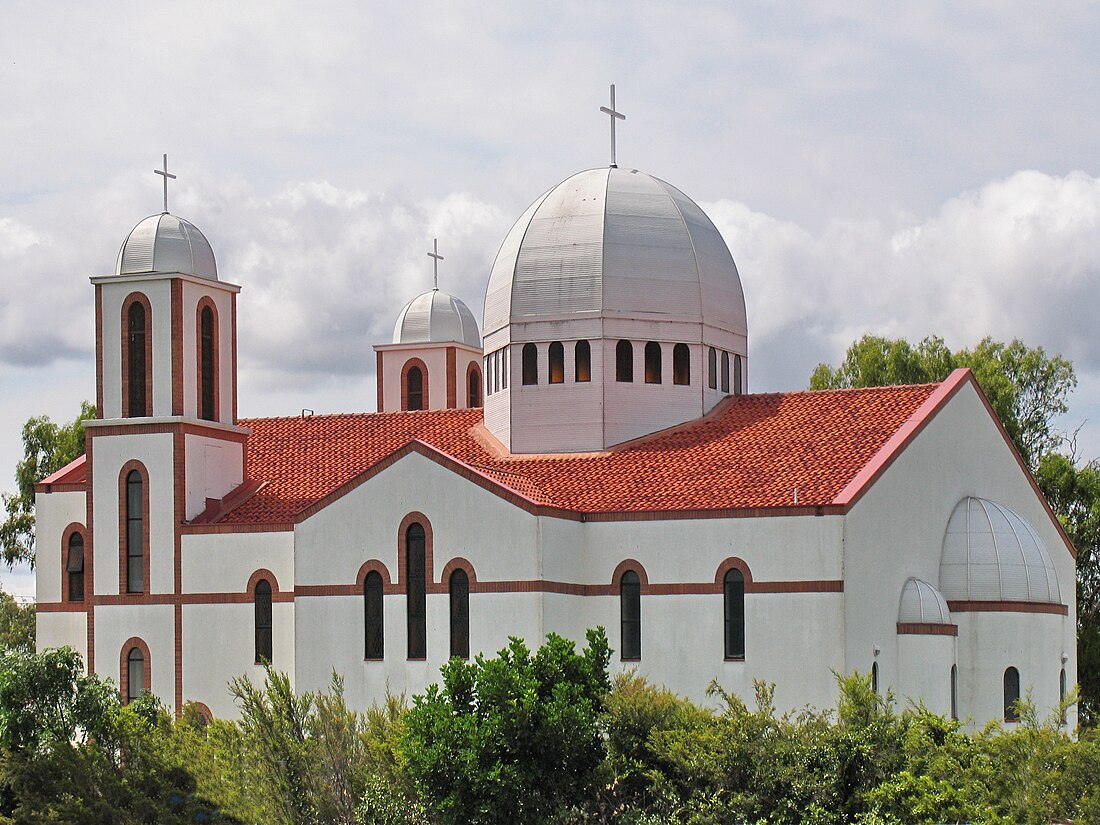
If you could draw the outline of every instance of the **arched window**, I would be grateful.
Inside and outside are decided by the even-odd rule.
[[[371,571],[366,575],[363,585],[364,608],[365,644],[365,659],[380,659],[384,658],[383,580],[378,571]]]
[[[200,383],[200,418],[212,421],[216,418],[215,388],[216,374],[215,320],[213,308],[208,305],[201,308],[199,321],[200,333],[200,359],[199,363]]]
[[[129,307],[127,314],[127,373],[128,387],[127,394],[128,408],[126,412],[127,417],[140,417],[148,414],[147,405],[148,390],[147,385],[147,361],[146,357],[147,327],[146,309],[142,302],[134,301]]]
[[[735,394],[739,395],[743,393],[743,363],[741,355],[734,355],[734,371],[733,390]]]
[[[1060,723],[1066,725],[1066,710],[1064,705],[1067,689],[1067,681],[1066,672],[1063,667],[1060,672],[1059,681]]]
[[[265,579],[261,579],[255,584],[254,591],[255,656],[255,663],[272,662],[273,643],[272,590],[270,582]]]
[[[82,534],[74,531],[69,537],[66,556],[66,568],[68,580],[68,601],[83,601],[84,597],[84,540]]]
[[[587,382],[591,382],[591,350],[590,343],[586,340],[579,340],[575,346],[575,381],[579,383]]]
[[[690,351],[687,345],[683,343],[677,343],[673,349],[673,381],[675,385],[690,385]]]
[[[620,580],[621,642],[621,659],[626,660],[639,660],[641,656],[640,578],[636,572],[632,570],[625,571]]]
[[[530,343],[525,344],[522,350],[522,385],[536,385],[538,382],[538,354],[537,347],[534,343]]]
[[[745,658],[745,582],[743,572],[734,568],[727,571],[723,580],[724,618],[724,658],[739,660]]]
[[[728,394],[730,390],[730,358],[728,352],[723,351],[721,355],[721,391]]]
[[[509,348],[505,347],[499,351],[498,372],[498,378],[499,388],[506,390],[508,387],[509,376],[510,352]]]
[[[1014,667],[1008,667],[1004,673],[1004,721],[1009,722],[1018,722],[1020,718],[1019,714],[1020,686],[1020,679],[1018,670]]]
[[[564,350],[563,345],[559,342],[552,342],[549,347],[548,353],[549,371],[549,383],[553,384],[558,383],[564,383],[564,376],[565,372],[564,363]]]
[[[616,346],[616,382],[633,382],[633,350],[631,342],[627,340],[620,340]]]
[[[493,394],[498,388],[494,388],[494,369],[496,357],[495,352],[484,357],[485,383],[485,392],[486,396]]]
[[[415,411],[424,409],[424,374],[420,367],[414,365],[407,370],[406,377],[406,410]]]
[[[644,349],[645,373],[645,383],[658,384],[662,383],[662,358],[661,345],[657,342],[648,342]]]
[[[145,687],[145,674],[147,665],[143,651],[139,647],[135,646],[130,648],[126,658],[126,672],[125,676],[126,684],[126,703],[132,702],[140,696]]]
[[[468,389],[467,406],[471,408],[481,407],[481,376],[478,370],[475,366],[471,365],[468,376]]]
[[[465,570],[458,568],[451,574],[449,584],[450,606],[450,656],[465,659],[469,659],[469,579]]]
[[[413,523],[406,529],[406,568],[405,572],[407,613],[407,658],[412,659],[426,659],[426,548],[424,527],[418,523]]]
[[[957,673],[957,666],[953,664],[950,671],[950,701],[951,717],[954,721],[958,719],[958,696]]]
[[[708,385],[710,389],[717,389],[717,352],[715,348],[711,347],[708,351]]]
[[[141,473],[136,469],[130,471],[126,477],[125,490],[125,543],[126,565],[126,593],[140,593],[144,591],[145,524],[144,501],[144,482]]]
[[[877,661],[872,663],[871,676],[871,682],[872,690],[877,694],[879,689],[878,680],[878,665]]]

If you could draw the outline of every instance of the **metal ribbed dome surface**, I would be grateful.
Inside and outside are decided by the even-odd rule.
[[[482,343],[476,320],[465,303],[453,296],[437,289],[417,296],[404,306],[398,316],[393,335],[393,343],[447,342],[454,341],[481,349]]]
[[[696,203],[670,184],[637,170],[603,168],[585,171],[568,178],[535,201],[509,231],[497,255],[486,292],[483,332],[487,335],[514,322],[598,315],[698,322],[747,335],[744,295],[735,263],[719,231]]]
[[[950,612],[944,597],[934,586],[922,580],[910,577],[903,587],[900,601],[898,623],[945,624],[952,623]]]
[[[1052,558],[1042,539],[1025,519],[1007,507],[984,499],[969,497],[960,501],[952,513],[943,542],[940,571],[940,591],[948,600],[1017,601],[1044,603],[1061,603],[1058,581]]]
[[[162,213],[147,217],[137,224],[127,237],[120,250],[116,265],[116,275],[178,272],[217,281],[216,261],[211,246],[200,230],[188,221],[168,213]]]

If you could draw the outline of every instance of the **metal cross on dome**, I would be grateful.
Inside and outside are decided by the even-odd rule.
[[[438,262],[445,259],[442,255],[438,254],[438,250],[437,239],[433,238],[433,251],[427,253],[428,256],[433,258],[434,280],[434,290],[438,291]]]
[[[617,169],[616,154],[616,130],[615,123],[616,119],[625,120],[627,116],[615,110],[615,86],[612,82],[610,85],[610,108],[603,106],[600,107],[600,111],[610,116],[611,126],[611,161],[610,166]]]
[[[154,170],[154,173],[163,177],[164,195],[163,211],[166,215],[168,212],[168,178],[176,179],[176,175],[168,173],[167,168],[167,155],[163,154],[163,170]]]

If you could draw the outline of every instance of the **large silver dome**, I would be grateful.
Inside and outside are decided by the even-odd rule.
[[[127,237],[120,250],[116,264],[116,275],[178,272],[217,281],[217,272],[214,254],[208,241],[200,230],[188,221],[168,213],[162,213],[147,217],[137,224]]]
[[[735,263],[720,233],[699,206],[672,185],[635,169],[601,168],[581,172],[562,182],[535,201],[512,227],[498,252],[487,288],[483,330],[486,336],[514,322],[602,316],[693,322],[747,335],[744,295]]]
[[[416,297],[404,306],[398,316],[393,335],[393,343],[458,342],[481,349],[482,344],[476,320],[467,306],[460,299],[439,290],[432,290]]]
[[[940,590],[948,600],[987,601],[1018,601],[1044,603],[1061,603],[1058,581],[1052,558],[1041,537],[1025,519],[1007,507],[984,499],[968,497],[960,501],[951,515],[943,542],[940,571]]]

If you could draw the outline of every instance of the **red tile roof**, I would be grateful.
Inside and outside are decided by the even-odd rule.
[[[869,483],[931,413],[969,374],[959,371],[943,384],[742,396],[728,399],[707,417],[601,453],[565,455],[503,456],[486,445],[481,410],[462,410],[248,419],[239,423],[254,430],[247,447],[247,477],[264,485],[244,502],[217,519],[220,524],[284,524],[298,520],[394,454],[411,447],[506,495],[518,496],[532,504],[584,514],[791,508],[797,487],[799,508],[852,503],[853,482]]]

